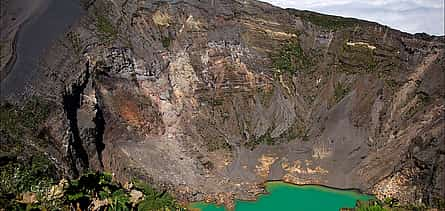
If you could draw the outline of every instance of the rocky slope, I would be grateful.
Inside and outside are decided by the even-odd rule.
[[[299,184],[319,184],[342,188],[355,188],[382,197],[395,197],[403,203],[414,203],[435,206],[445,199],[444,108],[445,91],[444,37],[406,34],[375,23],[317,14],[305,11],[286,10],[253,0],[159,1],[96,0],[84,2],[88,14],[59,42],[54,45],[44,60],[45,67],[33,85],[34,93],[53,103],[51,113],[45,124],[45,139],[53,149],[51,155],[61,172],[74,177],[88,169],[112,171],[121,182],[137,176],[168,190],[180,200],[189,201],[208,199],[231,206],[233,198],[250,199],[263,190],[261,184],[267,180],[283,180]]]
[[[0,36],[0,77],[1,81],[5,77],[12,67],[16,60],[16,56],[15,51],[18,31],[31,16],[38,16],[40,11],[45,9],[45,1],[41,0],[29,2],[22,0],[17,1],[5,0],[0,3],[0,29],[1,27]]]

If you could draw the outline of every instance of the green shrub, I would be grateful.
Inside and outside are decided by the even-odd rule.
[[[103,41],[107,41],[114,40],[117,36],[117,31],[111,22],[107,17],[100,15],[98,15],[96,21],[96,27],[98,31],[100,37]]]
[[[388,210],[379,205],[373,205],[365,207],[360,207],[356,208],[356,211],[388,211]]]
[[[0,189],[2,193],[11,193],[17,195],[21,193],[30,191],[35,193],[40,194],[45,191],[51,185],[53,180],[50,176],[54,174],[55,168],[47,158],[42,155],[36,155],[31,158],[31,163],[12,162],[2,166],[0,166]]]
[[[358,211],[414,211],[429,210],[429,208],[434,208],[432,207],[428,207],[421,204],[419,205],[410,204],[406,205],[400,205],[398,200],[394,198],[390,197],[386,198],[382,201],[376,199],[372,200],[364,201],[358,201],[357,200],[356,207],[351,210]],[[436,204],[432,206],[437,206],[437,204]]]
[[[0,166],[0,195],[6,197],[3,202],[0,198],[0,207],[4,207],[13,209],[15,207],[23,207],[15,200],[23,193],[28,192],[32,192],[36,194],[37,200],[42,201],[45,195],[52,185],[56,177],[56,170],[53,164],[42,154],[38,154],[32,156],[29,162],[21,161],[10,162]]]
[[[167,47],[168,49],[171,43],[171,38],[169,37],[164,37],[161,39],[162,45],[163,47],[167,49]]]
[[[113,210],[130,210],[131,205],[130,204],[129,195],[126,193],[121,189],[119,189],[112,193],[111,197],[110,198],[110,208]]]
[[[347,86],[339,82],[335,85],[334,90],[335,103],[337,103],[343,99],[347,94],[350,90]]]
[[[388,209],[384,208],[381,202],[377,200],[372,200],[364,201],[358,200],[354,209],[356,211],[389,211]]]
[[[140,202],[137,208],[142,211],[143,210],[163,210],[167,208],[171,210],[178,210],[179,207],[171,196],[166,192],[158,192],[150,186],[147,184],[137,180],[133,182],[133,183],[136,189],[140,190],[144,193],[144,197],[142,201]]]
[[[282,71],[287,72],[291,74],[295,74],[299,70],[304,70],[310,67],[310,62],[307,57],[300,45],[297,41],[289,41],[283,44],[281,48],[277,54],[271,57],[272,61],[273,67],[281,72]]]
[[[43,123],[49,116],[49,103],[39,99],[36,97],[34,97],[25,102],[24,106],[21,107],[7,103],[0,105],[0,130],[6,133],[10,136],[15,139],[21,139],[26,132],[36,133]]]
[[[42,126],[49,115],[49,106],[48,102],[43,101],[36,97],[32,97],[21,106],[4,103],[0,105],[0,134],[2,140],[0,146],[0,196],[0,207],[13,207],[18,206],[15,200],[19,195],[25,192],[34,192],[40,200],[57,177],[55,167],[43,152],[39,151],[40,137],[35,134],[40,134]],[[32,141],[33,145],[28,144]]]
[[[54,209],[58,210],[64,207],[78,207],[82,210],[87,210],[92,205],[93,201],[102,200],[106,200],[106,203],[101,206],[99,210],[118,210],[122,211],[139,209],[137,210],[183,210],[167,192],[159,192],[144,182],[137,180],[133,181],[133,187],[130,189],[123,188],[121,184],[113,181],[110,173],[95,173],[91,172],[83,175],[78,179],[70,180],[62,187],[63,195],[59,199],[48,197],[49,191],[54,184],[51,180],[47,180],[41,175],[51,175],[41,168],[42,165],[37,163],[42,162],[37,159],[36,164],[29,172],[25,169],[21,169],[14,174],[13,177],[4,178],[2,173],[2,185],[7,185],[11,191],[16,191],[16,196],[22,192],[31,192],[38,193],[38,201],[33,204],[22,204],[17,201],[13,195],[8,198],[4,198],[8,193],[4,191],[5,187],[2,187],[0,202],[0,207],[4,207],[8,210],[17,210],[32,209],[39,210]],[[142,192],[143,196],[142,200],[133,205],[130,201],[130,192],[133,190],[138,190]],[[7,184],[14,181],[15,176],[19,183]],[[44,188],[45,189],[36,189],[35,187]]]
[[[163,210],[167,208],[174,210],[180,209],[173,197],[165,192],[159,192],[147,184],[139,180],[135,180],[132,182],[133,188],[142,192],[144,196],[142,200],[134,208],[130,201],[130,196],[129,194],[131,190],[123,188],[120,184],[113,181],[112,179],[112,175],[108,173],[88,173],[81,176],[79,179],[70,181],[68,187],[65,191],[65,198],[68,203],[74,205],[79,204],[86,209],[97,196],[101,200],[107,199],[109,205],[105,205],[104,209],[109,208],[112,210],[131,210],[136,207],[140,210]]]
[[[275,145],[278,140],[271,137],[271,134],[269,129],[266,133],[253,140],[247,142],[246,141],[244,145],[252,150],[258,145],[264,143],[268,145]]]

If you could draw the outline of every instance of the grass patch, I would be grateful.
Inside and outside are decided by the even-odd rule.
[[[116,29],[108,18],[102,15],[98,15],[96,19],[96,27],[98,31],[100,39],[105,42],[108,41],[110,41],[116,39],[117,35],[117,29]]]

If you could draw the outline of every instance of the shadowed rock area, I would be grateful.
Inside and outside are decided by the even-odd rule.
[[[444,37],[407,34],[375,23],[276,7],[253,0],[156,1],[97,0],[83,3],[88,14],[48,50],[42,61],[45,65],[42,76],[37,77],[31,84],[37,95],[52,102],[51,113],[45,123],[48,145],[52,148],[51,155],[62,175],[77,176],[88,169],[111,171],[121,182],[136,177],[146,180],[158,188],[167,190],[183,202],[210,200],[233,207],[233,199],[252,199],[264,190],[262,183],[268,180],[282,180],[298,184],[318,184],[341,188],[352,188],[374,194],[379,198],[394,197],[402,203],[416,203],[434,206],[444,198],[445,135],[444,131],[445,93]]]

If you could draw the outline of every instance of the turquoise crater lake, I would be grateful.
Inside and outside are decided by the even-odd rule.
[[[374,198],[373,196],[359,193],[355,191],[341,190],[314,185],[304,185],[302,186],[294,185],[282,182],[268,182],[266,185],[266,189],[269,194],[260,195],[256,201],[247,201],[237,200],[235,206],[235,211],[338,211],[342,208],[353,208],[355,205],[357,200],[369,200]],[[222,206],[218,206],[211,204],[200,202],[190,204],[192,208],[197,208],[203,211],[225,211],[226,209]]]

